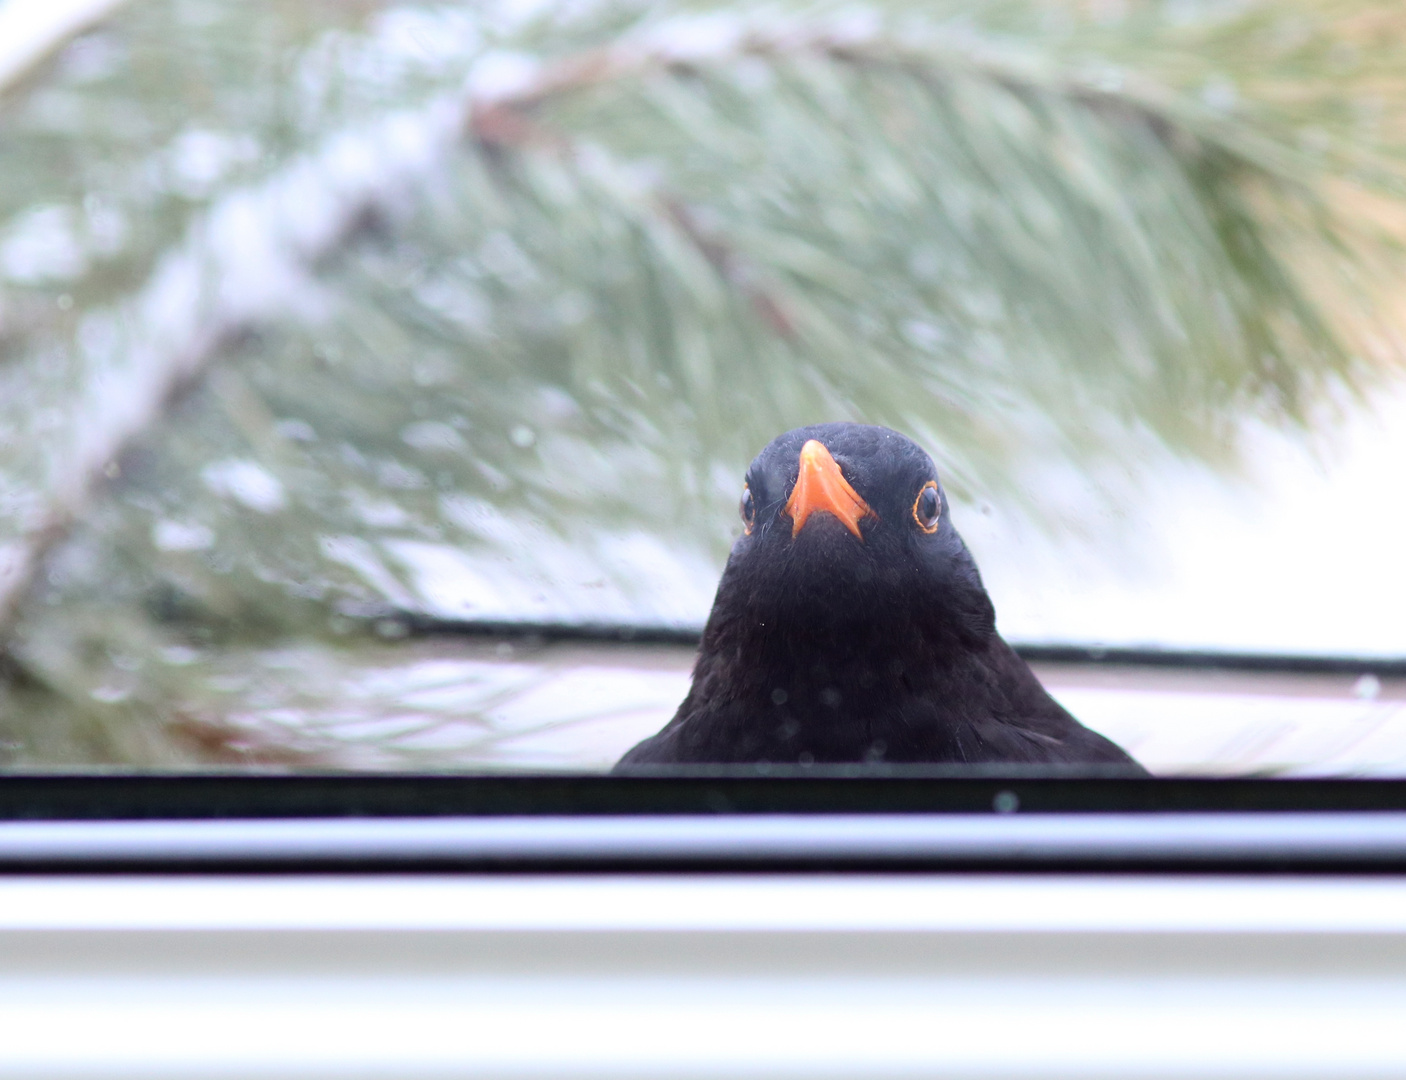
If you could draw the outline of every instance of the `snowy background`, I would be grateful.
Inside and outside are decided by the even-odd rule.
[[[934,453],[1011,641],[1381,658],[1406,657],[1402,490],[1406,443],[1395,232],[1399,210],[1395,22],[1368,41],[1351,17],[1313,3],[1098,12],[1059,6],[639,7],[624,3],[332,4],[0,0],[0,592],[4,656],[0,733],[12,764],[598,768],[665,720],[687,686],[688,650],[407,638],[405,617],[698,628],[737,525],[734,506],[746,461],[777,431],[816,419],[855,418],[905,429]],[[1388,678],[1187,680],[1053,668],[1041,674],[1074,711],[1161,770],[1393,770],[1402,688]]]

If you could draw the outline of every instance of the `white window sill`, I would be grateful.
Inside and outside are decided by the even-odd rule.
[[[1154,1076],[1356,1077],[1406,1075],[1406,882],[1395,878],[974,875],[661,875],[0,877],[0,1075],[21,1076],[651,1077]]]

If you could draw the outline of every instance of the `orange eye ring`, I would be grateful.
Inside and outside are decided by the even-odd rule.
[[[744,483],[744,489],[740,500],[739,511],[744,524],[744,535],[750,535],[754,526],[756,513],[755,504],[749,485]]]
[[[925,534],[934,534],[939,527],[941,504],[935,481],[928,481],[919,492],[913,505],[912,514],[915,522]]]

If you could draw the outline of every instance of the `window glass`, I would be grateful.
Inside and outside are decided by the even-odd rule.
[[[7,766],[600,770],[666,723],[688,691],[696,644],[731,546],[745,533],[737,508],[750,461],[776,436],[804,425],[847,420],[899,430],[932,455],[946,497],[941,516],[964,536],[995,606],[998,627],[1064,707],[1156,773],[1389,774],[1406,769],[1406,575],[1401,572],[1406,404],[1400,385],[1403,106],[1400,12],[1381,4],[1139,2],[746,4],[525,0],[464,4],[147,0],[48,8],[37,0],[0,0],[0,728]]]

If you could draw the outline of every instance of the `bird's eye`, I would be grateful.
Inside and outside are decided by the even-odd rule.
[[[744,524],[746,534],[750,535],[755,521],[755,503],[749,487],[745,484],[740,503],[740,514]]]
[[[940,502],[936,482],[928,481],[920,491],[913,505],[913,517],[920,528],[927,534],[934,533],[938,527],[940,508]]]

